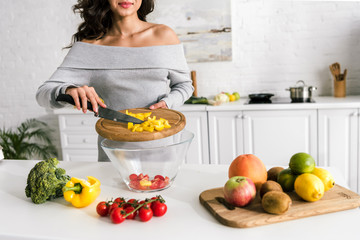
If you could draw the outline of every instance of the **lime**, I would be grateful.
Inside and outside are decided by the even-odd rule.
[[[294,190],[294,183],[297,177],[291,170],[292,169],[289,168],[282,170],[278,175],[277,181],[281,186],[284,192],[290,192]]]
[[[316,175],[309,173],[306,173],[299,175],[295,182],[294,187],[295,185],[295,192],[303,199],[307,201],[313,202],[319,200],[323,197],[324,193],[325,190],[324,185],[320,178],[319,179]]]
[[[315,161],[312,156],[306,153],[295,153],[291,158],[289,164],[289,166],[293,173],[297,174],[308,173],[312,172],[314,170],[315,166]]]

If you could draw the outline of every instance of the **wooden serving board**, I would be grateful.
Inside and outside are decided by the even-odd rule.
[[[134,113],[141,113],[152,112],[151,117],[156,116],[156,120],[162,118],[167,119],[172,128],[163,129],[162,131],[157,131],[155,130],[152,132],[145,131],[141,132],[133,132],[127,128],[128,124],[126,123],[117,122],[101,118],[97,121],[96,126],[96,130],[99,135],[105,138],[116,141],[134,142],[143,141],[147,141],[159,139],[166,137],[171,136],[179,132],[184,128],[186,124],[186,120],[184,115],[180,112],[174,110],[168,109],[157,109],[151,110],[147,108],[136,108],[132,109],[128,109],[129,112]],[[125,113],[126,109],[119,112]]]
[[[287,193],[292,198],[292,204],[287,212],[281,215],[270,214],[265,212],[262,207],[259,193],[251,204],[243,208],[237,207],[232,207],[228,205],[223,197],[223,188],[217,188],[204,191],[199,196],[201,204],[204,205],[219,222],[227,226],[241,228],[245,228],[259,226],[296,219],[334,212],[360,207],[360,197],[358,194],[338,185],[336,185],[324,194],[323,198],[315,202],[307,202],[301,199],[295,192]]]

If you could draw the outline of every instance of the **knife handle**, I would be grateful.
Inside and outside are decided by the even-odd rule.
[[[56,97],[56,101],[59,101],[66,102],[75,106],[75,102],[72,96],[68,94],[59,94],[57,98]],[[91,111],[93,111],[92,105],[90,101],[87,101],[87,109]],[[82,102],[80,98],[79,99],[80,105],[82,108]]]

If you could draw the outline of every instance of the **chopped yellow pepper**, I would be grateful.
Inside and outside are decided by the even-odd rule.
[[[89,205],[99,196],[100,192],[100,181],[92,176],[88,176],[88,181],[81,179],[73,177],[66,184],[63,188],[63,193],[65,200],[69,202],[74,206],[79,208],[88,206]]]
[[[151,117],[149,116],[153,113],[151,112],[143,113],[139,113],[135,114],[130,112],[126,109],[126,114],[137,118],[145,122],[138,124],[134,124],[131,122],[128,123],[128,129],[132,131],[133,132],[141,132],[145,131],[152,132],[155,130],[157,131],[161,131],[165,128],[171,128],[171,126],[167,120],[163,118],[157,119],[156,120],[156,116]]]
[[[141,186],[146,187],[148,187],[152,185],[152,182],[148,180],[142,179],[143,180],[139,180],[141,181],[139,182]]]

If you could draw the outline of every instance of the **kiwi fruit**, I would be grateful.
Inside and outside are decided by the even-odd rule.
[[[283,214],[288,211],[289,208],[292,203],[291,199],[286,193],[278,191],[270,191],[265,194],[262,199],[262,206],[264,210],[268,213],[280,215],[281,214]]]
[[[262,184],[262,185],[260,189],[260,197],[262,198],[265,193],[272,191],[278,191],[283,192],[283,190],[280,184],[272,180],[269,180]]]
[[[284,168],[282,167],[272,167],[274,168],[270,168],[267,173],[267,180],[277,181],[278,175]]]

